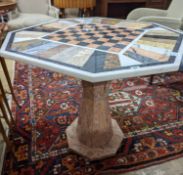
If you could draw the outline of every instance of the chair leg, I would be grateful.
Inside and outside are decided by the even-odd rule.
[[[0,91],[5,104],[8,111],[9,112],[12,123],[15,124],[15,121],[13,117],[12,112],[9,105],[8,101],[6,97],[5,91],[2,84],[1,79],[0,81],[0,90],[2,91]]]
[[[83,17],[83,16],[82,13],[83,15],[83,10],[80,8],[79,7],[78,16],[79,17]]]
[[[13,99],[19,108],[21,108],[21,107],[18,102],[15,96],[15,95],[11,81],[8,70],[6,64],[5,59],[2,57],[0,57],[0,61],[4,72],[9,86]]]
[[[149,85],[153,85],[154,75],[151,75],[150,78]]]
[[[60,10],[60,16],[61,18],[65,18],[66,14],[65,16],[65,10],[66,9],[62,8]]]
[[[89,11],[89,16],[94,16],[94,8],[90,8]]]

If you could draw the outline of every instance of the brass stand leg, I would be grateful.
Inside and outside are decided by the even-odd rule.
[[[10,150],[12,152],[13,158],[15,158],[15,154],[14,151],[13,146],[8,137],[6,134],[6,132],[2,123],[1,119],[4,119],[8,125],[11,130],[11,128],[12,126],[8,119],[8,117],[3,103],[3,99],[1,95],[0,98],[0,109],[2,113],[2,116],[0,116],[0,132],[2,135],[3,139],[5,142],[7,146],[8,150]]]
[[[0,131],[2,135],[3,139],[5,142],[7,146],[8,150],[10,150],[13,154],[13,156],[15,156],[12,144],[6,134],[5,130],[1,121],[1,118],[0,120]]]
[[[12,112],[8,103],[8,101],[6,97],[5,93],[1,80],[0,81],[0,91],[5,104],[7,109],[9,113],[11,118],[11,122],[15,125],[15,121],[13,117]]]
[[[15,96],[11,81],[8,70],[6,64],[6,63],[3,57],[0,57],[0,61],[4,72],[9,86],[13,99],[19,108],[21,108],[21,107],[18,102]]]
[[[0,95],[0,109],[2,112],[3,117],[10,128],[12,127],[12,125],[9,120],[8,118],[8,114],[7,116],[6,110],[3,103],[3,99]]]

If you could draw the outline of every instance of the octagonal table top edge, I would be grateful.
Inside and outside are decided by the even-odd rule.
[[[161,64],[157,64],[145,66],[138,65],[130,66],[124,69],[116,68],[118,69],[111,69],[99,72],[94,72],[81,69],[72,65],[64,64],[58,64],[58,62],[54,62],[42,59],[35,59],[35,57],[31,55],[32,56],[25,54],[21,55],[20,53],[8,50],[7,49],[8,44],[12,36],[13,35],[31,28],[42,25],[47,24],[48,23],[43,23],[35,26],[33,26],[8,33],[8,34],[2,46],[0,51],[0,55],[6,58],[24,62],[30,64],[44,68],[54,71],[67,74],[90,82],[96,82],[107,81],[120,78],[124,78],[148,75],[167,72],[178,71],[182,59],[183,51],[183,47],[182,38],[179,42],[179,47],[176,53],[174,52],[171,53],[171,57],[175,57],[175,61],[168,63],[168,62]],[[108,57],[114,59],[116,59],[113,55],[122,55],[132,47],[135,42],[139,41],[143,36],[147,32],[151,30],[149,29],[143,31],[131,42],[117,53],[109,52],[114,54]],[[182,33],[157,24],[155,25],[160,27],[168,31],[174,32],[182,37],[182,34]],[[62,21],[73,20],[77,20],[81,21],[76,25],[80,24],[83,26],[83,19],[79,18],[77,19],[67,19]],[[97,17],[95,18],[87,18],[92,19],[98,20],[102,19],[111,20],[118,20],[114,19],[102,18]],[[96,54],[94,57],[97,58],[98,54],[103,56],[105,51],[103,50],[98,50],[102,52]],[[49,35],[54,34],[58,31],[54,31],[49,33]],[[127,22],[118,19],[119,23]],[[54,21],[48,22],[49,23],[53,23],[58,22],[58,20]],[[83,46],[76,46],[77,50]],[[89,48],[93,51],[94,49],[95,51],[98,49]],[[143,48],[147,49],[146,48],[143,44]],[[112,26],[115,24],[108,24]],[[66,29],[62,29],[61,32]],[[58,43],[55,40],[54,43]],[[65,57],[68,59],[68,56]],[[71,27],[73,26],[70,26],[67,28]],[[83,52],[82,48],[81,52]],[[110,63],[110,59],[108,60]],[[130,59],[133,61],[137,61]],[[65,52],[68,53],[70,52]]]

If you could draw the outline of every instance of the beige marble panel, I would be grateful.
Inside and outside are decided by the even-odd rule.
[[[166,54],[161,54],[149,51],[150,50],[146,50],[139,48],[132,47],[127,51],[133,52],[139,55],[150,58],[154,60],[161,61],[159,62],[167,61],[169,60],[169,56],[165,55]]]
[[[53,54],[52,56],[48,57],[48,55],[45,55],[45,57],[59,62],[68,64],[81,67],[85,64],[93,53],[95,51],[92,49],[88,49],[79,47],[67,46],[64,45],[57,48],[58,50],[57,51],[55,49],[54,51],[49,55]],[[59,50],[59,52],[56,52],[58,51]]]
[[[153,35],[166,36],[171,36],[178,37],[179,35],[179,33],[173,32],[168,30],[162,29],[158,30],[151,30],[146,33],[148,35]]]
[[[19,31],[21,32],[17,32],[15,36],[17,38],[34,38],[41,37],[47,34],[46,32],[39,32],[33,31],[35,32],[31,31]]]
[[[163,49],[173,50],[175,45],[174,43],[162,43],[158,42],[158,40],[151,41],[145,40],[140,40],[136,43],[139,44],[148,45],[152,47],[165,48]]]
[[[138,29],[142,29],[151,25],[150,23],[135,22],[129,22],[123,21],[119,23],[114,26],[121,27],[123,27],[134,30]]]
[[[165,39],[160,38],[156,38],[156,39],[152,37],[142,37],[139,41],[139,42],[142,41],[148,41],[162,43],[175,45],[177,40]]]

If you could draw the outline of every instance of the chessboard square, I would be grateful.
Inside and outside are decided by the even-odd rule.
[[[56,33],[60,35],[65,34],[65,31],[60,31]]]
[[[107,34],[110,36],[114,36],[113,37],[117,35],[115,31],[114,33]]]
[[[113,38],[113,36],[105,35],[104,34],[103,38],[109,39]]]
[[[77,37],[70,36],[66,38],[71,41],[71,40],[75,40],[76,38]]]
[[[90,44],[86,47],[95,48],[97,48],[101,45],[94,44]]]
[[[129,34],[132,36],[137,36],[135,37],[139,36],[139,34],[134,32],[134,33]]]
[[[79,42],[80,44],[80,41],[72,40],[66,43],[76,45],[78,45]]]
[[[81,36],[80,34],[73,34],[71,35],[77,38]]]
[[[100,35],[108,35],[110,33],[106,32],[99,32]]]
[[[122,32],[119,34],[127,36],[127,35],[131,34],[127,32]]]
[[[51,34],[50,37],[60,37],[60,35],[56,33],[55,34]]]
[[[79,37],[81,38],[77,38],[74,40],[78,41],[82,41],[86,39]]]
[[[68,33],[73,34],[77,34],[78,33],[78,29],[74,30],[76,29],[70,28],[68,30],[64,30]]]
[[[114,31],[114,32],[118,33],[122,31],[124,31],[119,28],[115,28]]]
[[[137,38],[137,36],[132,35],[128,35],[130,36],[127,36],[127,38],[133,40]]]
[[[109,51],[114,52],[119,52],[123,49],[120,48],[112,47],[109,49]]]
[[[75,35],[78,35],[79,38],[82,34],[83,36],[83,32],[82,31],[78,31]]]
[[[58,35],[60,38],[64,38],[68,36],[67,34],[60,34]]]
[[[109,40],[110,43],[118,43],[118,40],[110,39],[112,40]]]
[[[86,46],[90,43],[83,42],[79,42],[78,45],[82,46]]]
[[[133,34],[138,36],[139,35],[143,32],[141,31],[136,31],[134,32],[133,33]]]
[[[93,33],[86,33],[86,35],[91,36],[96,35]]]
[[[111,48],[108,46],[102,46],[104,45],[100,46],[96,49],[103,50],[109,50]]]
[[[99,40],[95,41],[91,44],[94,44],[101,45],[105,43],[106,42],[98,41]]]
[[[52,37],[48,38],[48,39],[56,41],[60,41],[60,37]]]
[[[134,40],[129,38],[128,38],[124,38],[123,41],[125,41],[130,42]]]
[[[58,41],[65,43],[69,42],[71,40],[67,39],[61,39]]]
[[[103,35],[98,34],[94,35],[97,36],[99,39],[104,37],[103,36]]]
[[[122,44],[126,46],[129,45],[130,42],[125,41],[121,41],[121,42],[117,44]]]
[[[82,38],[87,39],[91,37],[89,36],[86,35],[82,36]]]
[[[51,36],[45,36],[44,39],[52,39],[53,38],[52,34]]]
[[[107,42],[110,40],[105,38],[101,38],[99,39],[98,40],[98,41]]]
[[[132,31],[132,30],[125,29],[122,31],[129,33],[133,32]]]
[[[91,43],[94,41],[91,39],[87,39],[85,40],[84,41],[84,42]]]
[[[126,45],[121,44],[117,44],[113,46],[116,48],[120,48],[122,49],[127,46],[124,46]]]
[[[95,40],[95,41],[99,39],[99,37],[95,37],[91,36],[93,37],[89,37],[89,39]]]
[[[103,46],[107,46],[112,47],[116,44],[114,43],[107,42],[103,44]]]
[[[123,39],[120,37],[113,37],[112,40],[116,40],[119,41]]]
[[[119,34],[115,36],[118,37],[123,38],[127,36],[123,34]]]

